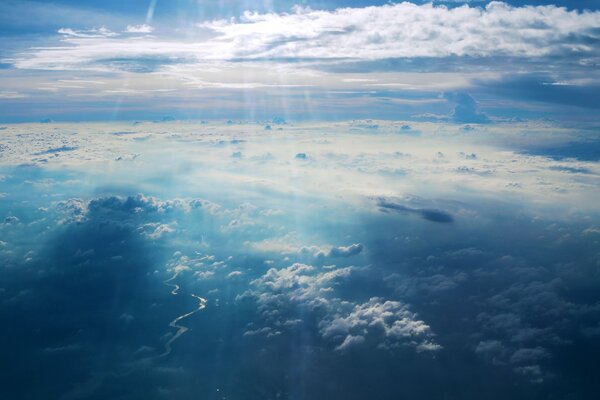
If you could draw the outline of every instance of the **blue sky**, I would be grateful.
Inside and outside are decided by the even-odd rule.
[[[0,82],[1,122],[15,122],[48,119],[65,121],[159,119],[167,115],[180,119],[209,119],[214,118],[267,119],[279,114],[291,119],[344,119],[356,117],[471,122],[550,118],[566,123],[591,124],[599,103],[598,57],[599,21],[596,2],[569,2],[556,5],[548,2],[520,3],[453,2],[428,4],[330,1],[301,3],[269,1],[77,2],[34,2],[10,0],[0,4]],[[464,114],[454,119],[457,108]]]

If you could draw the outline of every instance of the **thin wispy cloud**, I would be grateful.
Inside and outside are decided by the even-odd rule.
[[[97,29],[83,30],[84,31],[79,30],[75,30],[70,28],[62,28],[58,30],[58,33],[63,35],[68,38],[68,37],[83,38],[102,38],[113,37],[118,36],[118,34],[109,30],[105,26]]]

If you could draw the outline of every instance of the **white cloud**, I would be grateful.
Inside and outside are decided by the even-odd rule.
[[[345,350],[356,345],[358,345],[364,342],[365,338],[362,336],[358,336],[348,335],[340,345],[336,347],[336,350]]]
[[[130,38],[121,37],[105,28],[81,31],[65,28],[58,30],[64,37],[65,46],[39,47],[18,55],[12,62],[19,68],[44,69],[94,69],[99,70],[113,68],[105,60],[116,59],[142,59],[157,58],[159,64],[169,64],[175,62],[193,64],[217,60],[278,58],[375,60],[393,58],[466,56],[477,57],[498,56],[536,57],[561,54],[582,56],[596,50],[592,44],[600,27],[600,12],[580,12],[554,6],[513,7],[501,2],[492,2],[484,8],[465,6],[450,8],[430,4],[420,5],[405,3],[359,8],[344,8],[331,11],[318,11],[296,7],[292,13],[258,13],[246,12],[240,19],[208,21],[198,26],[212,33],[201,40],[145,37],[137,39],[133,46]],[[126,33],[149,33],[153,28],[148,25],[128,25]]]
[[[261,277],[251,282],[255,286],[264,291],[269,291],[275,293],[285,292],[286,297],[295,302],[307,302],[317,305],[326,301],[321,298],[322,294],[330,290],[331,285],[338,279],[349,276],[352,270],[352,267],[342,268],[320,273],[315,273],[315,266],[297,263],[282,269],[271,268]],[[264,297],[263,300],[268,301],[269,297]]]
[[[118,34],[109,30],[105,26],[100,28],[87,30],[76,30],[68,28],[62,28],[58,30],[58,34],[59,33],[67,37],[86,38],[105,38],[118,36]]]
[[[16,99],[23,98],[27,97],[27,95],[14,91],[6,91],[2,90],[4,91],[0,91],[0,99]]]
[[[322,270],[310,265],[296,263],[288,267],[280,269],[272,268],[259,278],[251,282],[253,289],[238,298],[254,298],[267,324],[273,329],[295,325],[289,323],[293,317],[289,312],[299,307],[306,307],[317,316],[320,335],[328,341],[334,343],[336,350],[345,350],[366,341],[381,348],[389,348],[405,345],[413,347],[420,351],[439,350],[440,346],[432,341],[433,335],[429,326],[417,318],[416,314],[412,313],[405,304],[395,301],[386,301],[380,298],[372,298],[364,303],[354,303],[336,297],[335,287],[350,276],[357,269],[352,267]]]
[[[227,273],[227,278],[235,278],[240,276],[243,275],[243,272],[239,271],[233,271],[228,274]]]
[[[128,25],[125,30],[125,32],[130,33],[150,33],[154,31],[154,28],[151,26],[146,24],[143,24],[139,25]]]
[[[166,235],[172,234],[176,231],[172,226],[168,224],[156,223],[146,223],[139,228],[143,235],[151,239],[159,239]],[[172,224],[175,225],[175,223]]]
[[[335,340],[343,339],[336,349],[343,350],[355,344],[364,342],[365,336],[373,337],[377,342],[379,347],[387,348],[413,341],[419,342],[420,350],[436,350],[441,347],[430,340],[432,334],[429,326],[417,318],[416,314],[409,311],[407,306],[397,301],[385,301],[380,298],[373,298],[362,304],[357,304],[348,315],[337,315],[331,319],[322,321],[320,325],[321,333],[324,338]]]
[[[340,58],[376,59],[400,57],[489,56],[493,55],[540,56],[568,51],[583,51],[591,49],[583,43],[572,42],[572,35],[590,36],[589,30],[600,26],[599,12],[571,12],[555,6],[513,7],[501,2],[492,2],[484,8],[465,6],[453,8],[428,4],[420,5],[404,3],[361,8],[344,8],[331,11],[314,11],[308,8],[296,7],[293,13],[278,14],[272,13],[263,14],[247,12],[238,20],[211,21],[200,25],[220,34],[215,41],[224,46],[230,57],[254,58],[267,57]]]
[[[342,196],[352,202],[368,201],[376,212],[376,199],[383,198],[413,209],[447,211],[457,222],[466,217],[461,206],[427,199],[464,198],[465,191],[535,207],[538,213],[574,207],[587,212],[598,209],[598,178],[600,167],[597,162],[571,159],[558,160],[522,153],[518,149],[560,148],[574,141],[573,128],[534,122],[489,124],[468,132],[453,124],[411,122],[412,128],[422,133],[417,137],[403,137],[400,145],[398,131],[403,121],[371,121],[379,126],[378,134],[358,131],[348,135],[355,125],[349,122],[332,124],[295,123],[294,129],[299,135],[283,135],[279,131],[265,132],[261,123],[243,125],[246,140],[243,144],[246,157],[232,163],[229,155],[239,144],[215,147],[214,142],[232,143],[240,138],[239,125],[207,124],[207,132],[199,132],[196,123],[172,123],[177,135],[164,135],[164,124],[141,124],[136,126],[126,123],[87,125],[54,123],[58,129],[49,134],[37,124],[21,125],[3,130],[3,165],[16,165],[28,163],[58,167],[86,167],[91,161],[113,163],[117,154],[143,154],[134,160],[120,163],[140,171],[156,171],[156,162],[145,151],[160,153],[166,147],[178,152],[181,164],[196,171],[184,183],[201,191],[204,186],[217,187],[227,180],[233,187],[251,182],[278,193],[311,196],[317,194],[332,199]],[[290,255],[329,254],[333,244],[348,246],[354,242],[339,237],[332,243],[269,230],[262,236],[245,238],[240,244],[255,251]],[[259,210],[251,214],[227,209],[204,199],[175,199],[154,205],[160,212],[201,210],[222,219],[223,226],[233,219],[251,218],[256,224],[252,229],[275,226],[283,221],[261,216]],[[294,167],[286,162],[297,153],[297,149],[308,151],[314,158],[314,164],[302,167],[302,181],[298,180]],[[267,163],[253,156],[263,154],[267,145],[272,157]],[[196,163],[198,151],[204,154],[202,173]],[[78,150],[41,154],[51,149],[66,148]],[[328,131],[327,141],[316,141],[319,133]],[[463,166],[473,171],[491,171],[487,174],[464,173]],[[576,174],[564,171],[566,167],[587,172]],[[477,159],[467,159],[465,154],[477,154]],[[115,132],[136,132],[117,136]],[[152,138],[138,142],[140,136]],[[567,195],[555,189],[569,190]],[[436,156],[441,150],[443,158]]]
[[[300,263],[296,263],[288,267],[279,269],[271,268],[261,277],[250,282],[253,288],[238,298],[254,298],[258,305],[259,310],[268,322],[275,325],[283,325],[288,318],[285,314],[286,308],[299,306],[306,307],[313,310],[318,309],[328,309],[331,301],[336,302],[337,300],[331,298],[330,294],[333,290],[334,286],[344,279],[350,276],[354,268],[350,267],[321,271],[313,266]]]
[[[335,247],[331,248],[329,255],[331,257],[348,257],[356,255],[362,252],[363,248],[363,245],[359,243],[356,243],[349,246],[345,246]]]

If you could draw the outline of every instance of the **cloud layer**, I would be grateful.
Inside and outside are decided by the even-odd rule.
[[[501,2],[492,2],[484,8],[465,6],[450,8],[430,4],[420,5],[404,2],[376,7],[338,9],[334,11],[315,11],[298,7],[293,14],[261,14],[248,12],[238,21],[215,21],[200,25],[220,34],[216,38],[224,47],[230,46],[230,57],[253,58],[351,58],[374,59],[408,57],[486,56],[499,55],[534,57],[558,54],[588,52],[595,49],[589,43],[598,39],[598,13],[570,11],[555,6],[513,7]]]
[[[247,12],[239,19],[210,21],[198,24],[198,28],[209,32],[210,36],[195,41],[161,37],[139,37],[133,47],[128,36],[119,35],[104,28],[82,31],[65,28],[59,30],[65,37],[63,46],[43,47],[17,56],[13,61],[18,68],[33,69],[111,69],[111,59],[153,59],[159,64],[202,62],[221,60],[290,60],[329,59],[366,60],[431,57],[435,58],[455,56],[478,57],[502,56],[519,57],[567,56],[580,58],[597,56],[597,45],[600,12],[571,11],[555,6],[540,6],[514,7],[500,2],[491,2],[485,8],[466,6],[451,8],[429,4],[421,5],[405,3],[359,8],[343,8],[331,11],[318,11],[296,6],[293,13],[259,13]],[[128,34],[144,34],[152,32],[153,28],[147,25],[128,25],[124,32]]]
[[[14,345],[0,348],[0,356],[12,366],[0,384],[3,397],[109,398],[134,392],[147,399],[187,399],[207,390],[233,398],[263,399],[280,397],[321,399],[478,398],[486,386],[486,399],[545,398],[548,392],[585,398],[598,387],[590,354],[600,347],[600,309],[598,189],[599,164],[587,154],[600,143],[591,132],[530,123],[461,125],[442,123],[366,120],[296,124],[275,118],[259,123],[183,123],[174,121],[130,124],[24,124],[5,126],[0,152],[0,304],[1,340]],[[455,98],[454,102],[474,106],[471,98]],[[37,385],[26,384],[35,375]]]

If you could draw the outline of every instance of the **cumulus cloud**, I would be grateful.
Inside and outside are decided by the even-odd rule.
[[[271,268],[261,277],[251,282],[254,288],[237,299],[254,298],[261,313],[269,327],[268,333],[272,334],[293,325],[287,322],[294,320],[294,308],[306,308],[319,320],[318,329],[322,338],[334,344],[336,350],[345,350],[365,342],[380,348],[389,348],[407,345],[415,348],[420,351],[429,350],[436,350],[441,347],[432,341],[433,335],[429,326],[422,321],[402,303],[374,297],[363,303],[344,300],[336,297],[336,286],[348,279],[355,269],[351,267],[324,270],[320,270],[310,265],[297,263],[282,269]]]
[[[168,224],[164,224],[155,222],[156,223],[148,223],[140,226],[139,230],[147,237],[151,239],[159,239],[167,235],[171,234],[175,232],[175,230],[172,226]]]
[[[354,269],[352,267],[340,268],[322,272],[318,272],[314,266],[298,263],[296,263],[288,267],[280,269],[271,268],[262,276],[250,283],[257,288],[261,294],[259,301],[263,307],[267,307],[273,303],[283,299],[298,303],[303,303],[315,307],[328,303],[327,293],[331,291],[332,286],[341,279],[348,277]]]
[[[243,272],[239,271],[233,271],[227,274],[227,278],[235,278],[239,277],[243,275]]]
[[[332,247],[328,255],[331,257],[348,257],[356,255],[362,252],[363,248],[363,245],[359,243],[356,243],[349,246],[344,246],[336,247]]]
[[[89,212],[113,212],[130,214],[149,213],[158,213],[162,214],[177,211],[187,212],[193,209],[204,207],[214,210],[215,204],[202,199],[177,199],[161,200],[155,197],[139,194],[134,196],[121,197],[119,196],[111,196],[93,199],[89,202],[88,207]]]
[[[366,337],[374,337],[379,347],[388,348],[417,341],[424,345],[422,350],[436,350],[441,347],[427,340],[431,335],[430,327],[417,318],[416,314],[409,311],[406,305],[396,301],[386,301],[375,297],[362,304],[357,304],[348,315],[339,315],[321,322],[320,327],[323,337],[332,340],[343,338],[342,342],[335,349],[344,350],[356,344],[362,343]]]
[[[64,219],[60,222],[66,223],[75,222],[81,222],[84,218],[87,211],[87,203],[83,199],[77,198],[74,198],[66,200],[57,202],[55,207],[64,215]]]
[[[455,105],[453,112],[451,115],[452,120],[457,123],[489,123],[490,121],[486,115],[478,111],[478,106],[476,101],[470,94],[463,92],[453,92],[449,93],[445,93],[444,96],[448,101],[454,103]]]

